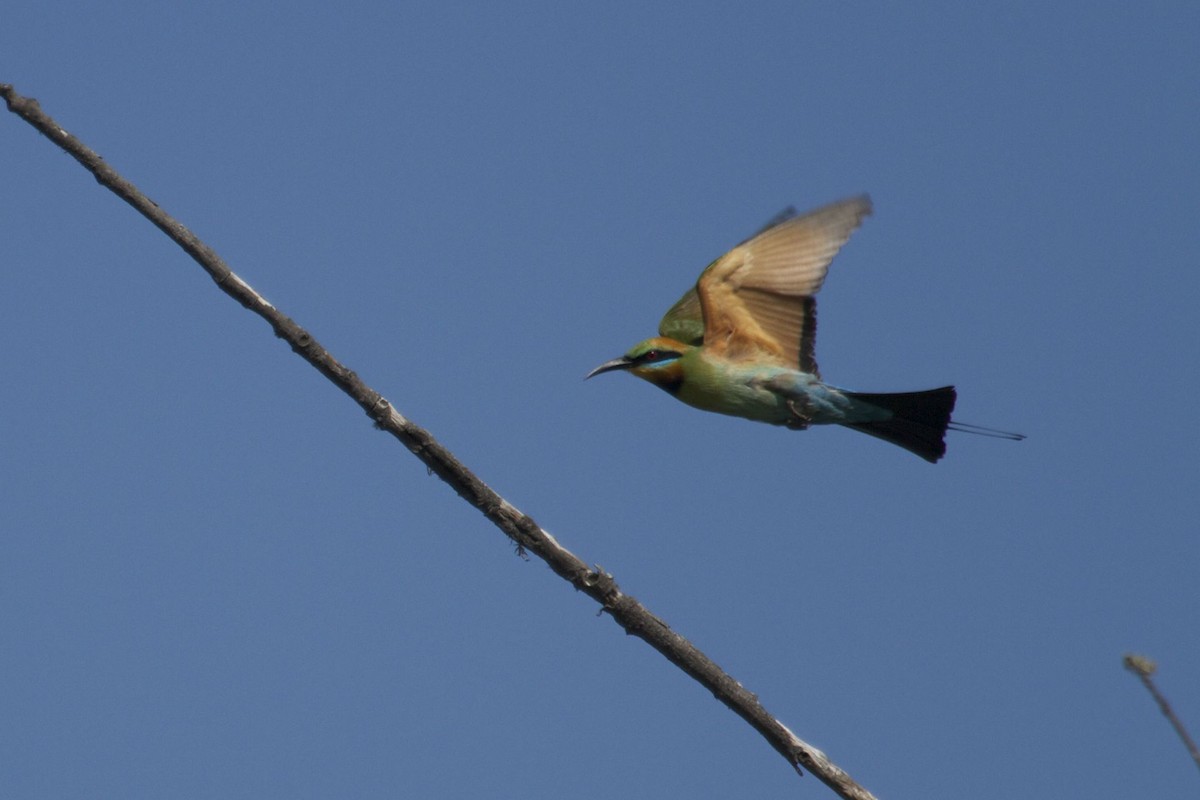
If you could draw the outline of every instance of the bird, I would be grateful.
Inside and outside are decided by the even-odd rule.
[[[584,379],[621,370],[655,385],[686,404],[704,410],[803,431],[811,426],[835,424],[871,435],[935,463],[946,453],[945,434],[948,429],[1013,440],[1024,439],[1024,435],[952,421],[957,392],[954,386],[900,393],[863,393],[839,388],[823,382],[815,357],[816,299],[833,258],[873,209],[866,194],[846,198],[802,214],[789,206],[762,229],[711,263],[661,320],[657,336],[641,341],[618,358],[604,362],[589,372]]]

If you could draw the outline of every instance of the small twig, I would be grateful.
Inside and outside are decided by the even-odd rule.
[[[642,639],[702,685],[761,734],[798,772],[806,768],[843,798],[870,800],[874,797],[816,749],[799,739],[758,702],[758,698],[631,596],[623,593],[612,576],[598,567],[594,569],[562,546],[533,520],[497,494],[427,432],[401,415],[390,403],[320,345],[314,337],[271,304],[231,270],[213,250],[121,176],[98,155],[42,111],[36,100],[19,96],[11,85],[0,84],[0,92],[9,108],[83,165],[98,181],[136,209],[187,252],[211,276],[224,293],[264,319],[297,353],[358,403],[379,428],[390,433],[462,497],[480,511],[515,543],[518,553],[533,552],[573,586],[598,602],[627,633]]]
[[[1169,721],[1184,744],[1195,763],[1200,767],[1200,750],[1190,736],[1184,726],[1154,682],[1152,677],[1157,669],[1157,664],[1148,657],[1131,654],[1126,654],[1123,659],[1124,667],[1136,674],[1155,700],[1163,714]]]

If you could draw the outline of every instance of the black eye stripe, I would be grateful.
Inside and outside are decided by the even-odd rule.
[[[634,358],[633,363],[637,365],[650,364],[675,359],[681,357],[680,353],[668,350],[659,350],[655,349],[646,352]]]

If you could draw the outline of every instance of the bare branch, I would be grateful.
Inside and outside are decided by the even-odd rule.
[[[1190,736],[1184,726],[1154,682],[1152,677],[1157,668],[1157,664],[1148,657],[1132,654],[1126,654],[1123,659],[1124,666],[1130,671],[1136,674],[1155,700],[1164,716],[1168,719],[1195,762],[1200,768],[1200,750]]]
[[[83,165],[98,181],[136,209],[187,252],[214,280],[221,290],[268,322],[277,336],[287,341],[294,351],[350,396],[382,430],[389,432],[461,496],[515,542],[519,552],[530,551],[545,561],[553,571],[593,599],[628,633],[642,639],[714,694],[714,696],[750,724],[798,771],[807,769],[843,798],[870,800],[873,796],[817,750],[798,738],[759,703],[758,698],[631,596],[622,592],[613,577],[598,567],[593,568],[562,546],[530,517],[515,508],[454,457],[430,433],[402,416],[390,403],[320,345],[312,335],[272,305],[232,271],[215,252],[119,174],[98,155],[42,111],[36,100],[18,95],[10,84],[0,84],[0,90],[9,108]]]

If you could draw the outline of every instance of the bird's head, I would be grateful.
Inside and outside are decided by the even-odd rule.
[[[682,384],[684,375],[681,360],[686,353],[695,347],[667,337],[655,337],[641,342],[630,349],[625,355],[601,364],[585,376],[585,380],[601,373],[619,370],[624,370],[673,394],[677,393]]]

